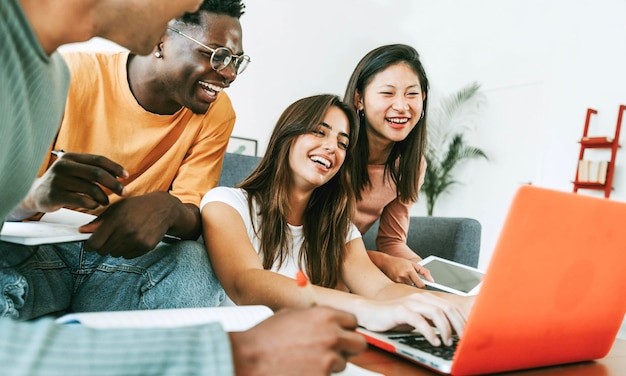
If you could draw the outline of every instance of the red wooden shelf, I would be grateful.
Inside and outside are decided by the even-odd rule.
[[[612,189],[613,176],[615,167],[616,154],[619,147],[619,138],[623,114],[626,109],[626,105],[621,105],[618,112],[618,117],[614,137],[602,136],[588,136],[589,126],[591,115],[598,114],[596,110],[589,108],[587,111],[583,134],[582,138],[579,140],[580,146],[580,150],[576,174],[573,184],[573,191],[576,192],[581,189],[604,190],[604,197],[608,198]],[[608,163],[605,183],[581,181],[579,181],[579,175],[578,167],[584,158],[584,154],[587,149],[611,149],[611,156]]]
[[[611,148],[613,144],[613,141],[606,141],[586,140],[580,140],[579,142],[583,147],[588,148]]]
[[[588,189],[593,189],[604,190],[606,185],[606,184],[594,182],[573,182],[573,183],[577,188]]]

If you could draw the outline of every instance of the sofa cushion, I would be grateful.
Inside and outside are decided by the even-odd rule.
[[[442,217],[412,216],[410,220],[409,232],[407,238],[407,245],[422,258],[434,255],[461,263],[473,267],[477,267],[480,253],[481,225],[477,220],[471,218],[451,217]],[[376,250],[375,242],[379,224],[378,220],[363,237],[367,249]]]
[[[218,184],[220,186],[224,186],[233,187],[244,180],[258,164],[261,158],[260,157],[231,153],[225,153],[222,170]]]

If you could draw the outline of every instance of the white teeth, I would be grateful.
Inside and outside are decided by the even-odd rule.
[[[223,89],[222,87],[204,82],[203,81],[199,81],[200,87],[201,85],[203,89],[217,93],[221,92]]]
[[[313,161],[321,164],[327,168],[330,168],[331,166],[331,162],[328,160],[319,156],[312,156],[309,158]]]
[[[386,120],[390,122],[400,124],[404,124],[404,123],[408,122],[408,118],[387,118]]]

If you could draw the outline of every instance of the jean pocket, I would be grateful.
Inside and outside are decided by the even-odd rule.
[[[0,286],[2,293],[0,296],[0,316],[4,317],[19,318],[19,309],[24,306],[28,285],[26,280],[24,277],[13,270],[9,269],[10,270],[0,270]]]

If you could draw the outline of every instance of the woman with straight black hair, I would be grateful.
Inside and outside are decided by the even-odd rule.
[[[354,222],[360,232],[364,235],[376,221],[381,219],[376,240],[377,250],[369,250],[368,254],[374,263],[393,281],[419,287],[425,286],[418,274],[432,281],[430,271],[416,263],[422,259],[406,243],[410,217],[410,209],[417,200],[419,190],[423,182],[426,166],[424,151],[426,147],[428,94],[429,83],[418,53],[413,47],[402,44],[393,44],[379,47],[371,51],[362,58],[350,77],[343,101],[357,110],[360,125],[357,145],[355,147],[352,168],[352,181],[357,201],[357,209]]]

